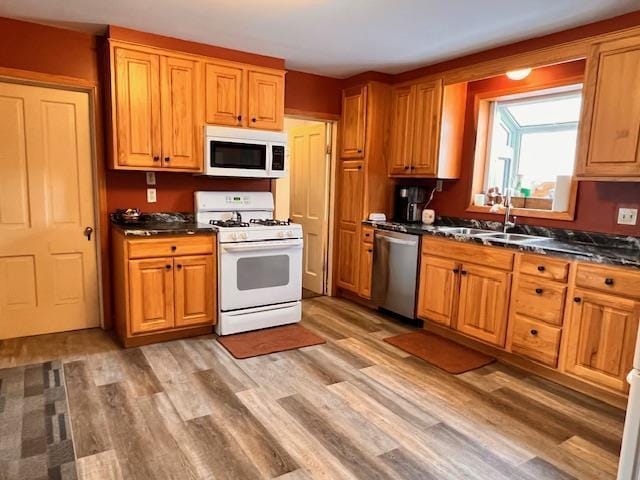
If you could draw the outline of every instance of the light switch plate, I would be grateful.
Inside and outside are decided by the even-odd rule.
[[[637,225],[638,210],[634,208],[618,208],[618,216],[617,223],[621,225]]]
[[[437,192],[442,192],[443,186],[443,181],[438,179],[437,181],[436,179],[436,183],[435,190]]]
[[[147,191],[147,202],[150,203],[155,203],[157,200],[156,193],[156,189],[154,188],[148,188]]]
[[[156,179],[155,172],[146,172],[146,184],[149,186],[156,185]]]

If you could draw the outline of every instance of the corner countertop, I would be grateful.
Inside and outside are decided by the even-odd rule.
[[[111,222],[113,227],[121,231],[126,236],[142,237],[166,235],[181,235],[212,234],[216,232],[216,228],[208,224],[199,223],[195,221],[193,214],[187,213],[146,213],[141,215],[139,219],[135,221],[124,221],[118,218],[116,214],[111,214]]]
[[[518,231],[514,233],[546,237],[537,241],[523,244],[489,238],[451,232],[441,229],[441,227],[467,227],[491,230],[496,230],[495,226],[476,221],[470,225],[468,221],[461,221],[457,225],[454,219],[446,219],[443,223],[439,222],[435,225],[411,224],[392,222],[382,222],[364,221],[363,224],[382,230],[393,231],[418,235],[429,235],[446,238],[463,242],[470,242],[498,247],[507,248],[543,255],[549,255],[563,257],[588,262],[630,267],[640,269],[640,238],[601,234],[536,227],[530,228],[536,233],[530,233],[526,226],[520,226],[526,231]],[[572,241],[567,238],[575,238],[587,241]],[[492,224],[496,222],[487,222]]]

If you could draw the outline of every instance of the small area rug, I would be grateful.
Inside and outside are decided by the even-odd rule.
[[[495,358],[476,351],[439,336],[423,331],[417,331],[386,338],[383,340],[415,356],[452,374],[459,374],[485,366],[493,362]]]
[[[218,342],[224,346],[235,358],[242,359],[310,346],[326,343],[325,339],[315,334],[303,327],[297,324],[293,324],[249,332],[225,336],[217,338]]]
[[[0,479],[39,480],[48,479],[69,480],[77,479],[74,451],[69,420],[66,393],[61,362],[55,361],[12,368],[0,369]]]

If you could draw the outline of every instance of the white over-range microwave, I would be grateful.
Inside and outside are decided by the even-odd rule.
[[[287,170],[287,161],[286,156],[287,134],[282,132],[213,126],[206,126],[205,131],[205,165],[204,174],[212,176],[252,177],[267,178],[276,178],[285,177]]]

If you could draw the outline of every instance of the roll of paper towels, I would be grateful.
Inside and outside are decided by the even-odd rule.
[[[568,175],[560,175],[556,177],[556,182],[554,196],[552,206],[552,210],[558,212],[564,212],[568,210],[571,191],[572,180],[572,176]]]

